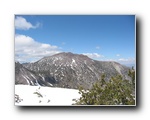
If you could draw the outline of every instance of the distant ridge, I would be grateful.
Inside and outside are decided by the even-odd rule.
[[[18,84],[25,84],[34,85],[49,86],[60,87],[77,89],[81,86],[86,89],[90,89],[94,83],[100,79],[101,75],[104,74],[106,75],[106,80],[109,80],[111,76],[117,75],[118,74],[122,75],[124,79],[130,79],[128,76],[128,71],[130,68],[120,64],[116,62],[108,61],[100,61],[94,60],[85,55],[80,54],[76,54],[69,52],[63,52],[51,56],[45,57],[33,63],[27,63],[25,64],[15,63],[15,83]]]

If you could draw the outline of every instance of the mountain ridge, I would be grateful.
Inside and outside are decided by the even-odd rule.
[[[27,81],[21,83],[23,84],[38,85],[45,86],[49,86],[60,87],[77,89],[81,86],[85,89],[90,89],[94,83],[100,79],[101,75],[104,74],[106,75],[106,80],[108,80],[113,76],[119,74],[125,79],[130,79],[128,76],[128,72],[129,68],[120,64],[116,62],[110,61],[100,61],[94,60],[85,55],[80,54],[76,54],[69,52],[62,52],[64,53],[59,53],[51,56],[45,57],[33,63],[20,64],[22,65],[20,69],[23,69],[29,72],[24,72],[16,73],[15,71],[17,81]],[[17,65],[18,64],[14,65],[17,66]],[[23,76],[25,77],[20,77]],[[29,81],[28,83],[26,82]]]

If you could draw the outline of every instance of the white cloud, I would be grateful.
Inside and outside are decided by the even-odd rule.
[[[83,53],[81,54],[86,55],[91,58],[99,58],[104,57],[104,56],[97,53]]]
[[[64,42],[62,42],[62,45],[66,45],[66,43]]]
[[[96,49],[100,49],[100,47],[98,46],[96,46]]]
[[[119,55],[121,54],[116,54],[117,57],[121,56]]]
[[[107,58],[102,59],[105,61],[113,61],[117,62],[121,64],[127,65],[128,64],[135,64],[135,59],[133,58],[123,58],[115,59]]]
[[[56,46],[48,44],[42,43],[36,41],[32,38],[28,36],[22,35],[15,35],[15,57],[16,61],[22,62],[26,62],[35,61],[45,56],[50,56],[54,54],[56,54],[60,52],[61,52],[59,48]]]
[[[111,59],[106,59],[103,61],[115,61],[117,60]]]
[[[128,61],[128,59],[121,58],[119,59],[117,60],[119,61]]]
[[[40,23],[37,23],[35,26],[33,25],[29,22],[27,22],[25,18],[17,16],[15,19],[15,28],[21,30],[30,30],[28,29],[33,28],[34,29],[39,27],[40,25]]]
[[[135,58],[121,58],[116,61],[123,64],[135,64]]]

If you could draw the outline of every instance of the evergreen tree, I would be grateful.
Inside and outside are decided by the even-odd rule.
[[[134,73],[133,71],[129,71],[129,73],[132,77],[132,84],[128,81],[130,80],[123,80],[122,76],[120,75],[115,76],[111,78],[107,83],[105,80],[105,75],[102,75],[100,80],[96,83],[93,85],[92,89],[88,90],[83,90],[81,87],[79,90],[79,94],[80,92],[81,96],[78,100],[74,100],[76,101],[76,105],[134,105],[135,103],[135,101],[133,93],[133,84],[135,84],[134,79]]]
[[[133,67],[131,68],[133,69],[129,70],[128,75],[131,77],[133,88],[135,88],[135,71]]]

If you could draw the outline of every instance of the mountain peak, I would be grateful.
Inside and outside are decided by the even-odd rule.
[[[62,66],[64,64],[72,64],[72,61],[79,63],[84,62],[84,61],[89,62],[87,63],[94,61],[92,59],[85,55],[80,54],[76,54],[69,52],[61,52],[63,53],[59,53],[51,56],[45,57],[41,59],[38,61],[37,62],[38,64],[47,63],[51,63],[59,65],[61,62]]]
[[[74,56],[79,57],[84,57],[88,58],[88,56],[82,54],[78,54],[70,52],[63,52],[59,53],[52,56],[58,56],[71,57],[76,57]]]
[[[106,79],[108,80],[113,76],[119,74],[123,76],[124,77],[128,76],[128,68],[117,63],[107,61],[97,61],[90,58],[84,55],[80,54],[76,54],[69,52],[62,52],[64,53],[60,53],[47,57],[45,57],[36,62],[32,63],[25,64],[21,67],[25,67],[27,69],[21,68],[20,72],[15,74],[20,74],[22,75],[18,75],[20,79],[25,80],[27,81],[25,82],[33,85],[35,83],[36,85],[53,86],[59,87],[72,88],[76,89],[80,86],[81,86],[86,89],[90,89],[92,86],[92,84],[99,80],[102,74],[106,74]],[[29,72],[25,71],[29,69]]]
[[[52,56],[60,56],[71,57],[75,55],[76,55],[76,54],[69,52],[63,52],[59,53]]]

